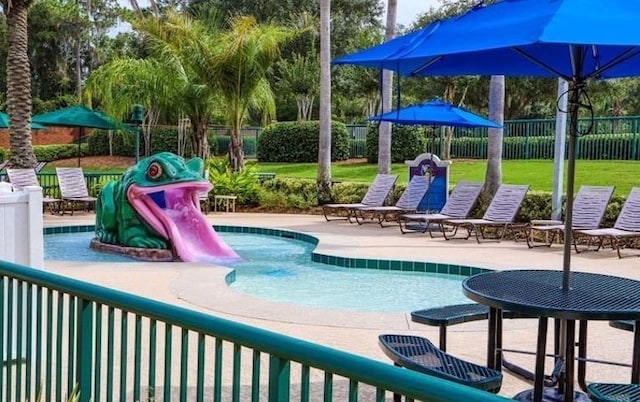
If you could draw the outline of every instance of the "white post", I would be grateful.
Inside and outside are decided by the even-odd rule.
[[[43,201],[42,188],[38,186],[28,186],[23,189],[28,195],[27,205],[28,211],[28,260],[25,265],[36,268],[44,268],[44,250],[43,227]]]
[[[0,243],[0,260],[4,260],[14,263],[42,269],[44,265],[43,236],[43,215],[42,188],[37,186],[27,186],[20,192],[10,192],[11,189],[3,185],[0,194]],[[11,286],[14,297],[14,303],[11,312],[7,312],[11,317],[12,326],[3,328],[3,339],[7,339],[10,332],[12,336],[12,343],[0,355],[0,364],[12,364],[23,357],[18,355],[17,349],[18,341],[18,327],[26,328],[27,320],[31,319],[35,329],[35,314],[29,318],[24,310],[19,317],[15,299],[18,294],[18,282],[14,281]],[[27,345],[26,332],[22,330],[22,350],[21,354],[25,353],[26,348],[34,349],[36,340],[34,336],[32,345]],[[22,285],[22,306],[27,306],[27,288]],[[35,297],[35,288],[31,296]]]
[[[551,219],[556,220],[561,220],[563,187],[563,178],[566,132],[567,100],[568,82],[561,78],[558,79],[558,108],[556,112],[556,130],[554,152],[553,184],[552,199],[552,212]]]

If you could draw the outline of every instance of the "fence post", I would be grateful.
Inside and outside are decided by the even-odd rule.
[[[637,122],[638,122],[637,118],[633,118],[631,122],[631,129],[633,134],[632,139],[632,147],[631,160],[637,160],[638,158],[638,146],[637,141],[638,143]]]
[[[91,389],[92,391],[93,364],[92,349],[94,312],[93,311],[94,304],[90,301],[84,298],[79,300],[77,307],[78,310],[76,316],[79,321],[77,324],[78,331],[77,336],[78,338],[76,356],[76,381],[80,394],[79,402],[88,402],[92,400]]]
[[[269,396],[268,398],[269,402],[274,402],[289,401],[290,381],[290,361],[270,354],[269,367],[269,391],[268,389]]]

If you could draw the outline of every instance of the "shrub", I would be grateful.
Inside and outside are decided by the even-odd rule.
[[[332,191],[332,198],[333,202],[338,203],[359,203],[362,199],[366,193],[370,185],[371,184],[366,183],[346,182],[342,182],[337,184],[333,186]]]
[[[391,147],[391,163],[400,163],[406,160],[413,160],[416,156],[425,152],[426,146],[426,139],[422,130],[417,126],[412,126],[394,125],[392,130]],[[379,138],[377,125],[370,125],[366,140],[365,154],[369,163],[377,163],[378,157],[378,142]]]
[[[277,162],[304,163],[317,162],[318,154],[320,125],[318,121],[305,121],[301,122],[284,122],[271,124],[263,130],[258,139],[258,148],[257,158],[262,162]],[[348,133],[345,124],[338,122],[332,122],[331,145],[331,161],[349,159],[350,147]]]
[[[77,144],[62,144],[60,145],[38,145],[33,147],[34,153],[38,161],[45,162],[49,162],[60,159],[64,159],[76,157],[78,156],[78,148]],[[89,147],[86,143],[81,145],[81,155],[87,155],[88,153]]]
[[[277,178],[264,181],[262,185],[265,191],[260,200],[261,207],[269,207],[264,203],[273,203],[276,201],[280,203],[272,206],[283,208],[281,207],[300,209],[308,209],[317,205],[318,194],[315,180],[309,179]]]
[[[112,154],[116,156],[135,156],[135,142],[134,133],[124,130],[122,131],[113,133],[111,141],[112,150]],[[110,154],[109,139],[108,131],[104,130],[96,130],[88,137],[88,151],[90,155],[105,156]],[[144,149],[141,142],[140,149]]]
[[[215,185],[210,195],[234,195],[238,197],[237,200],[240,205],[251,206],[255,206],[259,205],[260,193],[262,190],[257,177],[255,168],[251,167],[247,167],[239,172],[233,172],[230,165],[228,158],[209,158],[205,163],[205,169],[209,169],[209,180]]]

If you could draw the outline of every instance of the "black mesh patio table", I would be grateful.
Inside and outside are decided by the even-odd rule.
[[[629,320],[640,321],[640,281],[624,278],[591,273],[577,272],[571,273],[569,290],[562,290],[562,271],[548,270],[510,270],[485,273],[467,278],[463,283],[463,292],[469,298],[479,303],[489,306],[488,366],[495,369],[501,369],[501,335],[497,330],[502,327],[501,310],[507,310],[539,317],[537,349],[533,400],[539,402],[543,400],[544,384],[544,366],[548,318],[562,319],[565,324],[564,339],[559,343],[566,346],[564,353],[565,362],[564,381],[558,382],[561,387],[558,391],[566,401],[573,401],[575,344],[575,321],[579,320],[581,324],[579,348],[586,356],[586,322],[590,320]],[[640,381],[640,331],[635,331],[634,336],[634,347],[631,380],[632,384]],[[579,376],[584,376],[584,360],[580,359],[578,365]],[[579,378],[582,386],[584,378]]]

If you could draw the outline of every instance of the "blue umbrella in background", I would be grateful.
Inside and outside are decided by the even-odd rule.
[[[640,2],[624,0],[504,0],[488,5],[480,4],[464,14],[434,23],[418,32],[396,38],[394,48],[381,45],[336,59],[336,64],[352,64],[389,69],[408,76],[499,75],[522,76],[560,77],[569,82],[569,138],[568,142],[567,199],[573,200],[575,176],[575,152],[577,137],[582,134],[577,127],[579,108],[585,107],[592,112],[584,86],[588,80],[635,76],[640,74],[640,30],[628,29],[640,20]],[[570,270],[573,205],[568,201],[566,208],[563,265],[563,288],[568,290]],[[374,55],[378,57],[374,63]]]
[[[386,121],[399,124],[408,125],[432,125],[462,127],[482,127],[501,128],[501,125],[464,109],[437,99],[425,103],[412,105],[371,117],[367,120],[374,121]]]

